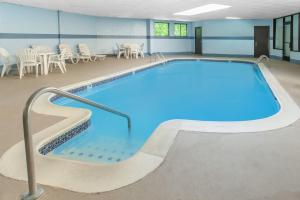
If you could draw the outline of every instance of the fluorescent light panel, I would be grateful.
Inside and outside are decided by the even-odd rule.
[[[203,6],[202,6],[187,10],[180,12],[175,13],[174,15],[178,15],[191,16],[200,14],[205,13],[221,10],[226,9],[232,7],[228,5],[214,4],[208,4]]]
[[[235,20],[241,19],[243,18],[237,17],[226,17],[226,19],[230,19]]]

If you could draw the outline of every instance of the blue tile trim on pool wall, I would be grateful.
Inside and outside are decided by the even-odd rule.
[[[123,78],[131,75],[145,71],[158,66],[162,65],[162,63],[158,63],[147,67],[130,72],[129,72],[119,75],[106,79],[99,81],[94,82],[87,85],[82,86],[72,89],[66,91],[73,94],[86,90],[91,87],[95,87],[103,84],[111,82],[115,80]],[[222,60],[214,60],[202,58],[200,59],[174,59],[166,62],[168,62],[169,63],[179,61],[194,61],[196,60],[201,61],[205,61],[224,62],[231,62],[246,63],[253,64],[253,62],[247,61],[240,61]],[[59,95],[55,95],[50,98],[50,102],[53,102],[63,97]]]
[[[72,129],[58,137],[52,140],[45,145],[44,145],[38,150],[42,155],[46,155],[50,152],[72,138],[81,133],[85,130],[90,126],[91,122],[92,121],[88,120],[78,126]]]

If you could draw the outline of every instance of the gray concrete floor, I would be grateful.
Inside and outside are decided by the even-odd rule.
[[[300,136],[299,132],[300,122],[298,121],[291,126],[273,131],[257,133],[227,134],[182,132],[178,135],[168,154],[164,163],[152,173],[138,182],[114,191],[97,194],[83,194],[47,186],[42,186],[46,191],[41,199],[62,200],[70,199],[75,200],[83,199],[88,200],[154,200],[268,200],[300,200]],[[59,87],[137,66],[149,62],[149,59],[139,60],[117,60],[109,57],[106,61],[96,63],[73,65],[68,65],[69,72],[63,75],[58,72],[36,78],[32,75],[20,80],[15,76],[8,76],[0,80],[0,155],[23,138],[21,115],[24,104],[29,95],[37,89],[44,86],[54,86]],[[267,65],[284,87],[298,104],[300,104],[300,66],[286,62],[271,60]],[[0,176],[0,200],[10,200],[19,199],[20,194],[27,191],[27,183]],[[33,114],[34,133],[60,120],[59,118]]]

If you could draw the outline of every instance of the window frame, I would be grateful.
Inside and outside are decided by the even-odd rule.
[[[188,37],[188,24],[186,23],[174,23],[174,33],[173,33],[175,37]],[[175,35],[175,27],[176,25],[180,25],[180,35]],[[186,29],[186,35],[181,35],[181,31],[182,25],[184,25]]]
[[[273,19],[273,49],[279,50],[283,50],[284,46],[284,29],[285,17],[281,17]],[[280,20],[278,19],[282,19],[283,23],[282,21],[283,25],[282,36],[282,48],[277,48],[276,45],[276,20]]]
[[[293,14],[276,18],[273,19],[273,49],[279,50],[283,50],[284,46],[284,26],[286,22],[285,21],[286,17],[291,17],[291,22],[287,22],[290,23],[291,23],[291,40],[294,40],[294,15],[298,15],[299,19],[298,20],[298,50],[295,50],[294,47],[293,42],[291,42],[291,51],[296,52],[300,52],[300,13],[295,13]],[[282,49],[278,48],[276,48],[276,20],[282,18],[283,20],[283,25],[282,44]]]
[[[291,23],[292,29],[293,32],[292,33],[293,38],[292,39],[292,51],[295,52],[300,52],[300,13],[296,13],[292,15],[291,14],[292,21],[292,25]],[[295,16],[298,15],[298,50],[295,50],[294,47],[294,16]]]
[[[170,23],[168,22],[156,21],[158,22],[154,22],[153,26],[154,32],[154,36],[157,37],[169,37],[170,35]],[[156,35],[156,30],[155,25],[157,24],[167,24],[168,30],[168,34],[166,35]]]

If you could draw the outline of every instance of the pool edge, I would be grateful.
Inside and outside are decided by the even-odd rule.
[[[171,120],[160,124],[147,141],[141,150],[131,158],[117,164],[97,164],[45,156],[38,153],[38,149],[49,140],[57,137],[64,132],[73,128],[83,122],[82,118],[89,119],[91,114],[88,110],[58,106],[49,102],[50,95],[46,95],[41,98],[36,106],[33,108],[35,112],[51,115],[67,117],[66,119],[34,135],[34,143],[36,152],[37,168],[42,170],[43,173],[38,173],[38,182],[44,184],[79,192],[92,193],[108,191],[122,187],[137,181],[156,169],[164,160],[179,131],[182,130],[204,132],[231,133],[254,132],[271,130],[287,126],[299,119],[300,113],[299,108],[289,95],[267,68],[264,64],[258,64],[263,75],[275,96],[279,101],[281,108],[278,113],[270,117],[260,120],[256,120],[241,122],[206,122],[187,120]],[[24,166],[23,143],[20,142],[3,154],[0,163],[0,170],[3,175],[20,180],[26,180],[26,172],[18,172],[20,166]],[[121,72],[115,74],[70,85],[62,88],[65,90],[82,86],[96,80],[99,80],[134,71],[144,69],[154,64],[149,64]],[[90,181],[87,183],[89,187],[85,186],[73,177],[72,173],[84,170],[86,175],[88,174]],[[95,172],[99,173],[105,171],[110,174],[110,178],[114,181],[103,182],[103,180],[98,181],[94,179]],[[54,169],[48,167],[49,164],[70,169],[68,173],[59,177],[56,173],[50,171]],[[144,170],[140,168],[142,166],[138,163],[148,163],[150,167]],[[12,160],[17,159],[20,165],[11,166]],[[213,59],[202,58],[208,60],[231,60],[242,61],[239,59]],[[261,127],[256,131],[252,128],[254,124],[256,128]],[[130,173],[128,177],[121,175]],[[72,179],[66,183],[64,179]],[[170,60],[182,60],[177,58]],[[116,168],[119,173],[116,174]],[[245,61],[253,63],[253,61]],[[161,63],[153,63],[156,65]],[[286,108],[285,104],[289,104]],[[249,128],[245,131],[245,127]],[[55,179],[51,177],[55,175]]]

